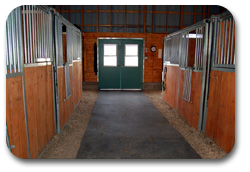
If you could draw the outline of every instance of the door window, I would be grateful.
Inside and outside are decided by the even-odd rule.
[[[124,66],[129,67],[138,67],[138,44],[125,44],[125,61]]]
[[[106,66],[117,66],[117,44],[104,44],[104,50],[103,65]]]

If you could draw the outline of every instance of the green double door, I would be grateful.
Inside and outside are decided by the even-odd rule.
[[[99,89],[129,89],[142,89],[143,75],[143,40],[137,39],[98,39],[99,66]]]

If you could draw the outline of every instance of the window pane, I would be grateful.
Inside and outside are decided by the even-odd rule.
[[[104,56],[107,55],[111,55],[116,56],[117,54],[117,45],[115,44],[104,44]]]
[[[117,66],[117,57],[115,56],[104,56],[104,66]]]
[[[125,56],[134,55],[132,56],[137,56],[138,54],[138,44],[126,44],[125,47]]]
[[[130,57],[125,56],[125,66],[132,66],[137,67],[138,65],[138,56],[128,56]]]

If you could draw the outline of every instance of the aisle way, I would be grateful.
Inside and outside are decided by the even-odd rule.
[[[94,158],[101,159],[125,158],[138,159],[152,159],[156,158],[165,159],[165,158],[174,159],[179,158],[183,159],[190,158],[201,158],[184,139],[169,123],[166,119],[154,106],[142,92],[116,91],[100,91],[95,105],[93,109],[92,116],[89,122],[87,130],[84,136],[76,157],[76,158],[81,159],[81,158],[88,159]]]

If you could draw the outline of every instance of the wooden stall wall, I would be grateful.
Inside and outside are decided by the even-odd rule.
[[[72,114],[74,110],[73,101],[73,93],[72,72],[72,65],[70,65],[69,68],[70,84],[71,92],[71,96],[66,100],[65,101],[66,96],[65,87],[65,76],[64,67],[62,67],[58,68],[58,84],[59,95],[59,99],[60,123],[60,128],[62,129],[63,127],[67,122]]]
[[[74,108],[76,108],[76,107],[79,103],[81,99],[82,95],[82,61],[77,61],[73,62],[73,74],[74,80],[73,78],[74,84],[73,82],[74,88],[74,93],[73,91],[74,97]]]
[[[97,38],[143,38],[145,42],[144,41],[145,46],[144,53],[148,58],[148,60],[144,60],[144,82],[161,82],[162,80],[162,58],[158,58],[158,50],[161,48],[163,53],[163,37],[167,35],[165,34],[154,34],[146,33],[148,34],[142,33],[84,33],[84,82],[97,82],[97,75],[95,75],[94,68],[94,43],[97,43]],[[155,46],[157,47],[157,51],[154,53],[151,52],[150,49],[151,46]]]
[[[27,108],[29,133],[30,147],[31,158],[37,158],[49,141],[55,134],[55,122],[54,109],[53,90],[52,65],[44,65],[46,66],[32,67],[24,67],[25,81],[26,98]]]
[[[192,72],[191,92],[191,99],[190,97],[191,102],[189,102],[185,100],[182,98],[183,94],[185,70],[180,70],[179,89],[178,106],[177,113],[181,115],[190,125],[196,129],[198,129],[199,112],[200,106],[201,89],[202,81],[202,72]]]
[[[6,79],[6,120],[10,142],[10,145],[14,145],[15,147],[16,148],[12,149],[12,154],[20,158],[28,159],[28,152],[27,135],[26,131],[24,107],[23,85],[23,81],[22,76],[17,76],[19,77],[7,78]]]
[[[235,140],[235,72],[231,72],[213,71],[212,69],[210,76],[210,85],[209,90],[208,107],[207,114],[206,131],[206,135],[214,139],[215,142],[225,151],[229,153],[233,148]]]
[[[175,110],[176,112],[177,108],[177,102],[178,92],[179,68],[180,67],[176,66],[167,65],[167,71],[165,83],[166,83],[166,87],[164,92],[163,93],[163,98],[169,106]]]

